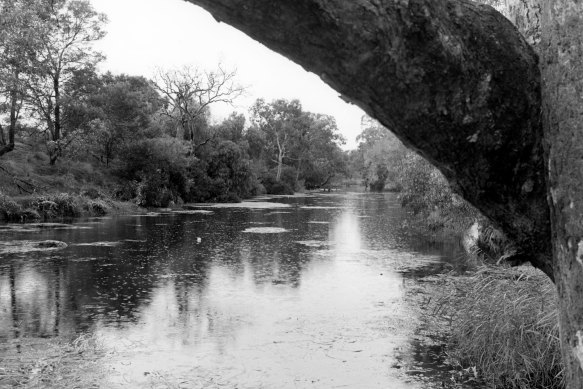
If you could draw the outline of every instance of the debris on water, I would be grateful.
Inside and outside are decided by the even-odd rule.
[[[289,232],[286,229],[278,227],[251,227],[246,229],[242,232],[247,233],[254,233],[271,234]]]
[[[17,241],[0,242],[0,254],[6,254],[25,253],[29,252],[50,251],[54,251],[63,249],[69,246],[64,242],[53,240],[36,241],[22,240],[15,240]]]
[[[199,210],[188,209],[184,210],[174,210],[173,213],[178,214],[202,214],[209,215],[214,213],[213,211],[205,210]]]
[[[328,246],[330,243],[326,241],[306,240],[308,241],[296,241],[296,243],[309,247],[321,247]]]
[[[106,242],[108,241],[102,241],[100,242],[89,242],[73,244],[73,246],[84,246],[103,247],[114,247],[119,245],[123,243],[120,241]]]
[[[207,203],[186,205],[182,206],[186,209],[201,208],[235,208],[258,209],[269,209],[286,208],[290,208],[291,205],[283,203],[270,202],[260,201],[245,201],[240,203]]]
[[[305,209],[324,210],[328,210],[343,209],[342,207],[334,206],[301,206],[300,209]]]

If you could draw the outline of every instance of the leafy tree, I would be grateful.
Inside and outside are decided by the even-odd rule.
[[[339,146],[345,142],[343,137],[339,134],[335,120],[332,116],[319,114],[306,113],[306,125],[300,132],[299,138],[292,153],[296,162],[296,181],[300,178],[304,180],[304,184],[307,189],[313,189],[323,187],[329,187],[331,181],[336,175],[345,173],[346,169],[344,154]]]
[[[257,129],[261,131],[268,157],[277,165],[276,181],[281,181],[284,160],[289,154],[294,145],[298,140],[302,128],[306,126],[305,117],[300,102],[297,100],[288,101],[283,99],[276,100],[268,104],[262,99],[258,99],[251,108],[252,120]]]
[[[23,103],[24,93],[24,84],[26,75],[30,70],[30,53],[36,50],[39,43],[36,27],[37,23],[33,1],[1,0],[0,6],[0,116],[8,114],[8,128],[5,129],[0,118],[0,156],[13,150],[15,142],[15,135]]]
[[[383,191],[388,180],[393,183],[393,188],[398,189],[397,175],[401,167],[401,163],[405,156],[405,149],[401,142],[389,131],[377,122],[369,117],[364,116],[361,121],[362,131],[357,137],[358,145],[358,149],[357,168],[360,172],[365,188],[369,188],[373,191]]]
[[[246,120],[244,115],[239,113],[233,112],[229,117],[219,124],[214,127],[213,131],[217,137],[221,139],[228,140],[236,143],[240,142],[244,139],[244,135],[245,127]]]
[[[66,101],[63,120],[65,127],[83,129],[83,137],[79,142],[85,146],[77,145],[78,151],[88,151],[100,161],[108,165],[118,152],[132,142],[158,135],[159,131],[150,129],[152,117],[162,106],[163,102],[148,80],[142,77],[106,74],[95,79],[86,78],[86,71],[79,74],[83,79],[79,80],[75,77],[67,84],[66,93]]]
[[[74,131],[63,132],[62,118],[63,98],[63,85],[72,78],[75,72],[81,69],[94,67],[103,57],[91,47],[92,43],[102,38],[106,34],[102,27],[106,21],[105,15],[96,12],[88,0],[54,0],[49,2],[37,0],[33,6],[39,21],[36,27],[39,43],[31,58],[32,64],[27,83],[27,98],[34,116],[45,126],[44,130],[49,133],[47,146],[50,158],[50,163],[54,164],[74,136]]]

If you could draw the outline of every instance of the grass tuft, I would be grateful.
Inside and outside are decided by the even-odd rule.
[[[545,276],[533,268],[505,269],[484,266],[471,276],[455,277],[450,278],[444,295],[437,301],[435,312],[442,318],[447,318],[450,332],[448,354],[449,362],[460,367],[460,371],[471,371],[472,379],[476,378],[494,388],[510,388],[523,389],[532,388],[551,389],[564,388],[557,316],[557,298],[554,284]],[[465,378],[461,375],[457,378]]]

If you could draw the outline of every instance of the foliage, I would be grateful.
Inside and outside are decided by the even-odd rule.
[[[14,201],[0,192],[0,221],[20,221],[22,214],[22,208]]]
[[[76,136],[76,128],[67,132],[62,123],[63,95],[63,85],[72,78],[75,72],[81,69],[94,67],[102,58],[90,45],[104,36],[103,26],[106,21],[105,15],[95,12],[88,0],[57,0],[50,2],[37,0],[33,5],[38,23],[35,27],[35,38],[38,42],[37,48],[31,55],[31,64],[26,84],[26,98],[31,116],[37,120],[43,131],[49,134],[47,148],[51,164],[55,163],[63,151]]]
[[[403,206],[410,210],[421,219],[425,221],[426,225],[432,230],[447,228],[459,231],[465,230],[476,218],[482,218],[475,209],[459,196],[453,193],[447,181],[439,171],[425,160],[409,150],[404,156],[399,174],[399,181],[401,188],[400,199]]]
[[[305,186],[310,189],[318,188],[329,184],[332,178],[345,172],[345,162],[344,155],[339,146],[344,143],[344,139],[339,135],[335,120],[331,116],[311,113],[303,111],[301,104],[296,100],[289,101],[281,99],[267,103],[259,98],[251,109],[253,125],[247,132],[245,137],[248,143],[251,157],[263,160],[266,169],[275,168],[275,181],[287,181],[287,186],[277,185],[277,192],[298,189]],[[272,186],[270,179],[264,180],[264,184],[269,194]],[[284,178],[284,174],[288,174],[291,168],[295,173],[292,179]]]
[[[398,139],[389,131],[374,120],[365,116],[361,120],[362,133],[356,138],[359,142],[358,149],[352,163],[356,165],[355,169],[360,172],[364,186],[372,191],[383,191],[388,183],[392,185],[391,190],[400,190],[400,183],[398,179],[399,174],[402,169],[401,163],[405,157],[406,149]]]
[[[144,139],[131,144],[124,150],[122,164],[116,174],[126,181],[117,194],[122,200],[133,200],[140,206],[155,206],[160,207],[167,206],[171,203],[180,203],[188,192],[188,181],[186,177],[186,168],[188,164],[186,157],[185,145],[176,139],[170,138]]]
[[[282,195],[290,195],[294,193],[294,189],[288,182],[281,180],[278,181],[274,175],[269,175],[262,177],[261,182],[264,187],[267,194]]]
[[[92,75],[87,72],[79,72],[67,88],[67,101],[64,124],[68,128],[75,128],[82,129],[83,136],[76,139],[72,152],[79,154],[89,154],[107,166],[125,146],[134,141],[159,135],[157,131],[151,128],[151,122],[153,115],[162,107],[162,101],[146,78],[123,75],[115,76],[109,73],[102,76]],[[80,78],[89,76],[90,79],[86,81]],[[91,89],[87,90],[87,83],[91,84]]]
[[[557,296],[554,285],[545,275],[535,269],[524,268],[517,270],[484,267],[471,276],[449,277],[447,283],[439,288],[442,294],[435,306],[440,317],[447,319],[450,335],[447,350],[450,361],[462,369],[475,371],[477,378],[491,387],[524,389],[533,388],[563,388],[559,331],[557,321]]]

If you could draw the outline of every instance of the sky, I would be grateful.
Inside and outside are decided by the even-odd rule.
[[[208,12],[183,0],[90,0],[95,10],[107,14],[109,21],[105,28],[108,35],[95,45],[108,58],[100,66],[101,70],[153,78],[155,68],[172,69],[190,65],[211,71],[220,63],[231,69],[236,69],[238,83],[247,87],[246,95],[238,100],[235,106],[220,105],[213,108],[212,113],[216,120],[226,117],[232,111],[246,112],[255,100],[260,97],[270,101],[278,98],[299,99],[305,111],[335,116],[340,131],[347,141],[344,149],[356,148],[355,138],[360,132],[360,119],[364,113],[361,109],[340,99],[337,92],[326,85],[320,78],[226,24],[216,22]]]

